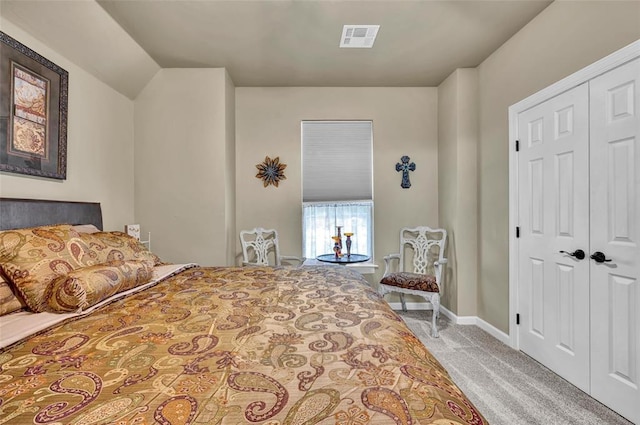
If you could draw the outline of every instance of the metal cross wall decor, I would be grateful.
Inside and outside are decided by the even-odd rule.
[[[407,155],[401,157],[401,163],[397,163],[395,166],[397,172],[402,172],[402,178],[401,187],[406,189],[411,187],[411,183],[409,179],[409,171],[415,171],[417,165],[413,162],[409,163],[410,159]]]

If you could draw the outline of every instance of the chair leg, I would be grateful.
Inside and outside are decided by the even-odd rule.
[[[436,323],[440,310],[440,297],[438,293],[434,293],[431,298],[431,302],[433,307],[432,320],[432,335],[434,338],[438,338],[439,336]]]
[[[404,295],[403,293],[399,293],[400,298],[403,312],[407,312],[406,304],[405,302]]]

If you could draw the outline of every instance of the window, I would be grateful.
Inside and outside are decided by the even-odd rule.
[[[333,202],[303,203],[303,257],[308,258],[314,258],[319,255],[332,252],[333,241],[331,237],[336,235],[336,226],[342,226],[343,242],[344,248],[344,232],[353,232],[351,252],[368,255],[372,255],[372,217],[373,201],[349,201],[347,202]]]
[[[341,226],[343,235],[347,232],[353,232],[351,252],[373,256],[372,141],[372,121],[303,121],[302,126],[303,226],[303,257],[310,258],[332,252],[333,242],[330,237],[336,235],[336,226]]]

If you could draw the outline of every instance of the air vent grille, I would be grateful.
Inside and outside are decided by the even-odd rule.
[[[380,26],[378,25],[344,25],[340,45],[341,48],[372,48]]]

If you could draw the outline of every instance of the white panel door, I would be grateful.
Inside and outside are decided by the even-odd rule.
[[[632,421],[640,425],[640,171],[640,143],[638,139],[640,132],[640,58],[590,81],[591,135],[590,139],[591,159],[591,256],[596,252],[604,253],[605,259],[590,259],[591,281],[591,395]]]
[[[532,108],[518,114],[518,137],[520,148],[518,156],[518,203],[520,231],[518,276],[519,282],[518,311],[520,315],[519,337],[520,349],[588,393],[589,389],[589,210],[588,168],[589,164],[588,84],[585,83]],[[588,257],[579,260],[580,255],[570,256],[577,250],[582,250]]]

